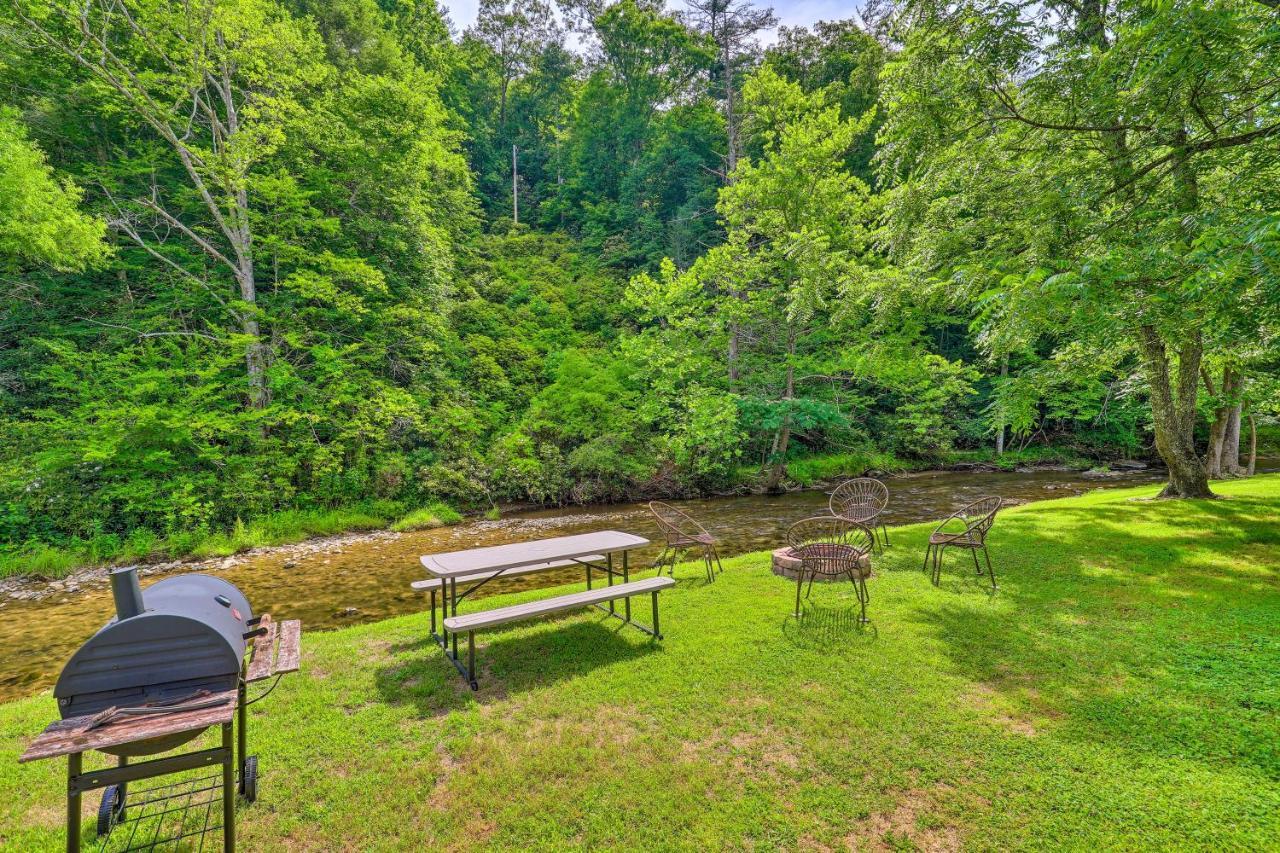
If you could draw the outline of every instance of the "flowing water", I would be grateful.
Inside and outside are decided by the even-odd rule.
[[[411,592],[408,583],[426,576],[417,559],[423,554],[606,529],[625,530],[656,541],[660,537],[644,503],[539,510],[515,513],[496,521],[476,520],[446,528],[407,533],[398,537],[371,537],[313,553],[269,552],[216,572],[240,587],[257,612],[271,612],[276,619],[300,618],[308,632],[424,610],[424,596]],[[0,700],[27,695],[52,684],[68,656],[112,615],[111,595],[104,581],[33,600],[10,600],[0,606]],[[1033,471],[1016,473],[928,472],[885,479],[892,494],[885,520],[890,525],[938,519],[981,495],[994,494],[1016,503],[1065,496],[1095,488],[1133,485],[1160,479],[1158,471],[1137,471],[1101,481],[1062,471]],[[790,522],[827,511],[827,494],[817,490],[772,496],[725,497],[675,502],[720,540],[722,557],[779,547]],[[492,582],[482,591],[489,594],[580,581],[581,571],[569,569]],[[632,554],[633,566],[647,566],[658,553],[657,545]]]

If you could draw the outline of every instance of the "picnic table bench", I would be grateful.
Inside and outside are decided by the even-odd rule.
[[[475,666],[474,632],[504,624],[593,605],[660,640],[657,593],[674,585],[672,578],[653,578],[632,582],[629,577],[629,551],[648,545],[648,539],[619,531],[604,531],[422,556],[421,564],[433,577],[412,583],[411,588],[431,594],[431,634],[446,656],[473,689],[479,689]],[[458,603],[494,579],[581,565],[586,573],[587,590],[526,603],[459,615]],[[631,597],[645,594],[651,595],[653,626],[648,628],[632,619]],[[458,634],[466,632],[468,643],[465,665],[458,651]],[[606,587],[593,588],[593,571],[603,572],[607,582]],[[436,591],[441,592],[441,631],[437,634]],[[622,600],[624,611],[619,615],[614,604]],[[616,565],[615,555],[620,555],[620,566]],[[458,585],[465,587],[460,596]],[[613,583],[620,575],[622,583]]]

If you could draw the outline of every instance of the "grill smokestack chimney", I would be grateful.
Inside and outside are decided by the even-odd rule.
[[[144,604],[136,567],[113,569],[110,574],[110,582],[118,620],[122,621],[138,615],[144,612]]]

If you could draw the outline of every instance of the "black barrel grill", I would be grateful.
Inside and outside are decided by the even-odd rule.
[[[247,598],[230,582],[214,576],[191,574],[162,579],[142,593],[135,568],[113,570],[111,584],[117,615],[83,644],[65,665],[54,690],[62,722],[51,724],[22,757],[23,761],[65,755],[69,757],[67,849],[79,850],[80,793],[103,788],[97,832],[104,836],[127,817],[128,783],[218,763],[224,768],[220,785],[213,775],[206,791],[222,790],[224,850],[234,850],[233,771],[238,793],[251,803],[257,794],[257,758],[247,755],[246,708],[271,690],[250,701],[247,685],[298,670],[300,626],[295,620],[275,624],[269,616],[254,616]],[[223,746],[137,763],[130,760],[168,752],[194,739],[213,725],[222,725]],[[92,773],[82,773],[81,754],[94,749],[117,757],[117,767]],[[149,788],[145,804],[165,803]],[[191,798],[185,787],[174,796]],[[233,728],[237,730],[234,752],[231,743]]]

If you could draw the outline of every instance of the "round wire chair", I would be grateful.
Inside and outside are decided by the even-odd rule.
[[[847,576],[853,584],[860,606],[860,623],[867,623],[866,608],[869,601],[866,579],[869,569],[869,555],[875,543],[875,535],[869,526],[836,516],[810,517],[796,522],[787,531],[787,541],[793,555],[802,561],[797,576],[795,616],[801,616],[801,589],[807,575],[809,583],[805,598],[811,593],[814,579],[819,575],[831,577]]]
[[[889,500],[889,491],[883,482],[873,478],[862,477],[848,480],[840,484],[832,493],[829,500],[829,508],[832,515],[867,526],[876,534],[879,529],[878,543],[887,546],[889,542],[887,528],[881,518]]]
[[[699,523],[681,510],[660,501],[652,501],[647,505],[654,516],[665,539],[664,548],[654,564],[661,576],[664,566],[672,576],[679,554],[688,551],[698,551],[702,556],[709,581],[714,581],[716,573],[724,571],[717,551],[715,538]]]
[[[929,537],[925,558],[925,568],[929,567],[932,558],[931,580],[935,586],[939,585],[943,551],[949,547],[967,549],[972,553],[976,572],[979,576],[983,573],[976,554],[980,549],[984,556],[993,591],[998,587],[986,542],[986,538],[994,523],[994,519],[1003,502],[999,496],[986,496],[970,503],[943,520]],[[957,529],[962,524],[964,529]]]

